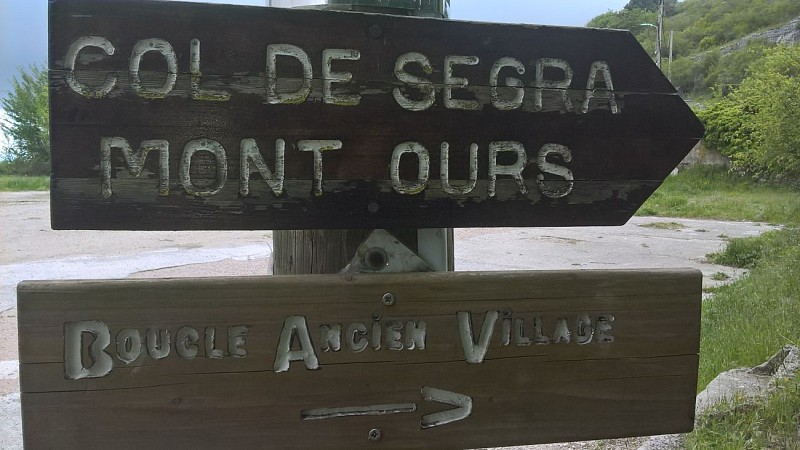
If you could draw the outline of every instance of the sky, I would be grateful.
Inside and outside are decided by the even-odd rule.
[[[629,0],[451,0],[450,18],[457,20],[468,20],[505,23],[521,23],[572,26],[584,26],[591,18],[611,10],[620,10]],[[17,72],[17,68],[37,64],[44,66],[47,60],[47,0],[0,0],[0,97],[5,97],[10,89],[11,79]],[[263,6],[269,0],[204,0],[209,3],[221,3],[255,5]]]

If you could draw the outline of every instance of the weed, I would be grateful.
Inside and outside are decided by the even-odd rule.
[[[715,273],[710,277],[710,278],[715,281],[724,281],[730,279],[730,276],[723,272],[719,271]]]
[[[0,177],[0,191],[45,191],[49,190],[50,178],[45,176],[21,176],[5,175]]]
[[[653,223],[642,224],[638,226],[649,228],[667,230],[672,230],[679,231],[687,227],[679,223],[675,222],[655,222]]]

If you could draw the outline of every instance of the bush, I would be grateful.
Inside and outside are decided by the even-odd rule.
[[[748,70],[748,77],[744,79],[740,87],[698,114],[706,127],[706,144],[731,158],[735,169],[756,177],[785,182],[800,183],[800,129],[797,125],[800,119],[800,46],[779,46],[765,51],[764,57],[751,64]]]

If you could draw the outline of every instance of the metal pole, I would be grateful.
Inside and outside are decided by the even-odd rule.
[[[671,83],[671,77],[671,66],[673,58],[673,44],[674,30],[670,31],[669,49],[669,53],[668,74],[668,78]]]

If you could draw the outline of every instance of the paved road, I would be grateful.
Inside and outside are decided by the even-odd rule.
[[[16,328],[16,284],[22,280],[43,279],[81,279],[96,278],[268,275],[271,250],[271,231],[195,232],[54,231],[50,229],[48,193],[0,193],[0,338],[0,449],[21,448]],[[705,255],[723,248],[728,238],[757,235],[774,227],[765,224],[640,217],[621,227],[469,229],[456,229],[455,270],[606,269],[694,267],[704,272],[704,286],[720,284],[710,277],[720,272],[734,280],[742,271],[705,263]]]

